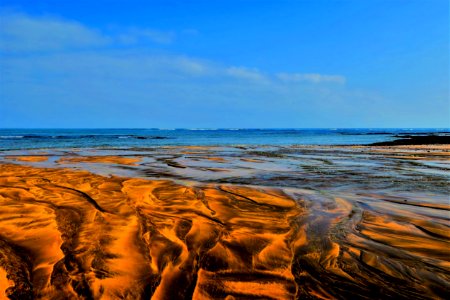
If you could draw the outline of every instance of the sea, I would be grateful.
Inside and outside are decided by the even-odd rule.
[[[318,129],[300,129],[296,128],[274,129],[193,129],[163,129],[151,128],[149,129],[0,129],[0,150],[4,150],[68,148],[141,148],[157,146],[196,145],[202,146],[223,145],[364,145],[378,142],[394,140],[405,136],[431,134],[450,135],[450,128],[363,128],[341,129],[336,128]]]

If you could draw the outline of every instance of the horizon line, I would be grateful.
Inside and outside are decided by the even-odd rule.
[[[92,130],[96,129],[109,130],[113,129],[126,130],[199,130],[197,131],[206,130],[305,130],[314,129],[318,130],[323,129],[331,130],[354,129],[367,129],[371,130],[380,129],[400,129],[405,130],[428,129],[445,129],[450,130],[450,126],[448,127],[180,127],[168,128],[146,127],[0,127],[0,130],[32,130],[36,129],[45,130],[49,129],[58,130],[84,130],[88,129]]]

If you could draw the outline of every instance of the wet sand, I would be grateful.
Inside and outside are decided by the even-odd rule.
[[[450,295],[450,205],[448,197],[448,146],[410,147],[261,147],[257,149],[178,147],[135,150],[51,151],[21,154],[5,152],[0,160],[0,299],[5,295],[14,299],[315,299],[448,299]]]

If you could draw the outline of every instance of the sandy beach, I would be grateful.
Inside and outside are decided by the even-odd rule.
[[[0,300],[428,300],[450,300],[450,135],[449,0],[336,0],[116,1],[1,0],[0,5]]]
[[[0,298],[25,299],[344,299],[444,299],[450,297],[450,244],[448,186],[448,145],[424,146],[335,147],[327,146],[260,147],[256,149],[212,147],[162,147],[154,149],[46,151],[38,150],[32,152],[6,151],[0,161]]]

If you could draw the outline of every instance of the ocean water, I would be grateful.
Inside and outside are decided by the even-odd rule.
[[[449,134],[450,129],[446,128],[424,129],[385,129],[368,128],[364,129],[0,129],[0,150],[66,148],[100,148],[108,147],[119,148],[148,147],[166,145],[300,145],[340,145],[363,144],[392,140],[406,135],[423,134]]]

